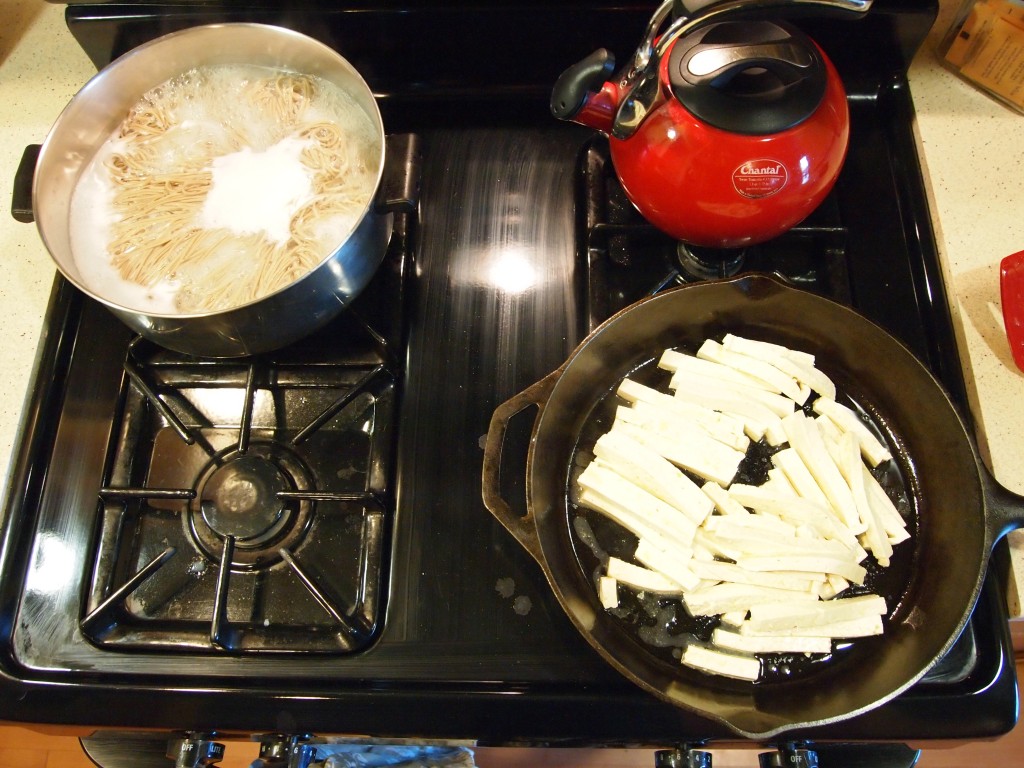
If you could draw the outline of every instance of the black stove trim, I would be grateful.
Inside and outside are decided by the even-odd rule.
[[[597,685],[486,683],[408,683],[401,681],[326,681],[195,677],[182,687],[173,676],[138,676],[128,679],[92,673],[47,674],[21,666],[7,642],[0,644],[0,699],[13,704],[0,708],[5,720],[105,727],[256,732],[280,730],[316,733],[363,732],[379,737],[472,738],[483,744],[587,745],[672,744],[683,738],[736,739],[728,729],[660,703],[624,680],[610,678]],[[994,574],[986,580],[975,624],[979,644],[997,649],[966,679],[950,687],[920,684],[887,704],[853,719],[798,734],[812,740],[977,738],[1002,734],[1012,728],[1017,716],[1017,688],[999,578]],[[48,407],[59,400],[66,384],[62,373],[75,349],[79,316],[92,303],[60,277],[55,284],[28,403],[23,439],[19,442],[10,491],[0,567],[0,628],[7,639],[13,633],[25,559],[34,521],[17,513],[33,507],[45,479],[45,448],[56,427],[55,411]],[[942,301],[940,273],[929,231],[915,230],[925,240],[923,269],[937,300]],[[950,691],[971,716],[950,719]],[[956,364],[955,344],[945,348],[946,363]],[[943,378],[956,383],[960,376],[958,367]],[[939,317],[938,324],[951,334],[948,317]],[[905,90],[894,93],[897,102],[908,99]]]
[[[329,734],[366,733],[376,738],[471,739],[483,746],[668,746],[696,740],[736,742],[737,736],[719,724],[703,720],[659,702],[628,683],[597,690],[547,685],[522,688],[498,684],[409,686],[384,687],[371,684],[319,690],[289,688],[287,681],[254,681],[250,687],[228,687],[214,680],[193,679],[187,687],[176,687],[164,679],[111,685],[92,680],[74,684],[44,679],[13,680],[7,667],[0,682],[6,701],[18,701],[16,710],[4,711],[4,720],[125,729],[140,728],[245,735],[275,731]],[[812,728],[783,734],[771,744],[791,741],[840,742],[863,740],[921,741],[994,737],[1013,729],[1014,719],[1006,719],[1005,702],[1017,702],[1015,678],[999,673],[1013,662],[1012,651],[997,658],[984,676],[964,682],[961,689],[974,705],[970,722],[950,716],[949,695],[938,695],[925,684],[866,714],[822,728]],[[998,588],[989,582],[983,591],[981,611],[991,610],[1000,598]],[[968,688],[988,691],[985,697],[970,695]],[[696,721],[701,723],[699,735],[692,732]],[[1008,629],[1002,639],[1009,646]]]
[[[177,676],[115,676],[96,673],[49,674],[22,666],[8,641],[15,631],[19,597],[34,521],[22,512],[35,509],[47,470],[43,456],[59,422],[54,406],[66,386],[63,376],[77,342],[78,319],[87,300],[60,277],[55,284],[12,465],[0,549],[0,669],[0,714],[9,721],[103,727],[238,732],[371,733],[378,737],[471,738],[482,744],[595,745],[674,744],[694,738],[736,741],[731,731],[663,704],[612,674],[591,686],[545,683],[407,684],[400,681],[342,681],[192,677],[182,686]],[[966,400],[939,266],[911,130],[912,106],[902,74],[935,16],[933,0],[877,0],[871,29],[894,46],[887,56],[861,57],[857,43],[835,60],[845,74],[852,99],[894,98],[885,115],[888,140],[904,154],[895,172],[910,191],[900,210],[909,244],[923,259],[914,279],[916,293],[930,296],[939,310],[931,334],[942,339],[941,350],[929,364],[939,371],[957,403],[965,409]],[[960,708],[951,719],[949,688],[922,683],[877,709],[828,727],[787,735],[820,741],[953,739],[995,736],[1012,729],[1017,717],[1017,688],[998,575],[994,572],[985,582],[978,608],[979,643],[993,645],[997,652],[954,688]],[[125,5],[68,6],[68,22],[97,23],[87,47],[97,62],[118,44],[112,29],[127,16],[143,24],[161,19],[168,8],[182,15],[171,23],[184,25],[197,6]],[[503,94],[512,99],[512,113],[547,100],[537,86]],[[552,50],[559,67],[574,60],[575,45],[587,54],[593,42],[578,34],[569,45]],[[650,7],[631,3],[626,18],[646,18]],[[633,46],[637,33],[624,26],[614,33]],[[492,124],[500,115],[474,112],[469,119]],[[477,107],[498,100],[494,95],[475,93]],[[878,68],[894,73],[895,81],[878,80]],[[385,114],[401,99],[385,98]],[[906,11],[912,17],[899,26],[895,18]],[[547,116],[532,112],[526,119],[534,122]],[[443,105],[436,118],[450,117]],[[452,103],[465,94],[450,93]]]

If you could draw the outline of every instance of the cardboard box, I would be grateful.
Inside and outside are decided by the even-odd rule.
[[[1024,3],[1019,0],[969,0],[962,8],[943,43],[940,52],[946,64],[965,79],[1014,109],[1024,112]]]

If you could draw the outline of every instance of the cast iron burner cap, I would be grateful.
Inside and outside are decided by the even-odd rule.
[[[681,277],[683,282],[731,277],[739,272],[743,265],[746,253],[745,249],[718,249],[692,245],[680,241],[675,249]]]
[[[257,542],[271,538],[284,520],[285,506],[276,494],[290,488],[285,475],[269,460],[259,456],[245,455],[215,470],[203,487],[200,505],[201,513],[208,526],[222,537],[234,536],[239,541]]]
[[[200,473],[195,485],[197,492],[195,500],[190,503],[186,523],[187,530],[202,552],[213,561],[219,563],[224,556],[226,540],[232,541],[230,566],[239,569],[252,569],[266,567],[279,561],[281,548],[290,549],[303,539],[314,509],[314,501],[300,496],[315,490],[315,484],[303,461],[285,445],[270,441],[251,443],[245,451],[230,449],[215,456]]]

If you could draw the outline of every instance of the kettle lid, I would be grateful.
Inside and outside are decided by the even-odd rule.
[[[790,24],[774,21],[726,21],[704,27],[676,41],[669,55],[667,75],[672,93],[688,110],[705,123],[729,132],[750,135],[773,134],[798,125],[816,111],[825,94],[828,74],[822,55],[811,39]]]

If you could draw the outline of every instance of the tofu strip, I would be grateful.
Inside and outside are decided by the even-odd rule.
[[[619,583],[626,584],[642,591],[670,595],[681,594],[683,589],[680,584],[655,571],[637,566],[615,557],[610,557],[607,567],[607,576],[615,580]]]
[[[719,648],[753,654],[760,653],[815,653],[826,654],[832,651],[831,639],[827,637],[788,635],[745,635],[739,632],[718,628],[713,631],[711,640],[713,645]]]
[[[803,359],[787,354],[790,350],[777,345],[727,334],[722,343],[726,349],[763,360],[824,397],[835,400],[836,390],[834,382],[817,367]]]
[[[862,533],[864,528],[850,489],[827,449],[817,429],[809,418],[801,411],[783,420],[783,426],[790,443],[799,456],[833,508],[848,527],[856,533]]]
[[[617,395],[632,405],[643,404],[656,407],[688,426],[699,427],[716,439],[739,450],[744,451],[749,447],[749,441],[743,433],[743,423],[734,417],[719,413],[711,409],[678,400],[673,396],[635,382],[627,378],[623,380],[617,390]]]
[[[594,453],[603,463],[653,495],[684,513],[696,524],[700,524],[714,508],[714,503],[692,480],[669,461],[656,452],[620,431],[614,430],[600,437],[595,446]]]
[[[738,565],[748,570],[761,571],[787,570],[800,572],[836,574],[858,585],[863,584],[866,576],[865,568],[855,563],[836,557],[821,555],[771,556],[755,556],[742,557],[736,561]]]
[[[628,415],[623,418],[617,418],[613,428],[640,443],[674,464],[703,478],[726,486],[732,481],[745,454],[713,439],[696,434],[690,434],[680,438],[670,425],[653,421],[640,419],[638,424],[632,415]],[[632,409],[620,409],[620,414],[632,414]]]
[[[815,412],[826,416],[844,431],[853,432],[858,438],[861,450],[866,460],[874,467],[892,458],[891,452],[885,448],[854,411],[827,397],[819,397],[814,403],[812,407]]]
[[[794,411],[796,405],[791,399],[757,386],[752,383],[743,383],[704,375],[687,371],[679,371],[673,375],[668,387],[675,391],[678,398],[681,390],[708,395],[753,401],[767,408],[780,418],[784,418]]]
[[[770,386],[772,390],[785,395],[801,405],[806,401],[806,396],[794,378],[762,360],[729,350],[717,342],[707,339],[696,353],[698,357],[732,367],[761,381]]]
[[[750,681],[756,681],[760,674],[760,663],[755,657],[724,652],[690,643],[682,652],[681,661],[683,665],[714,674]]]

